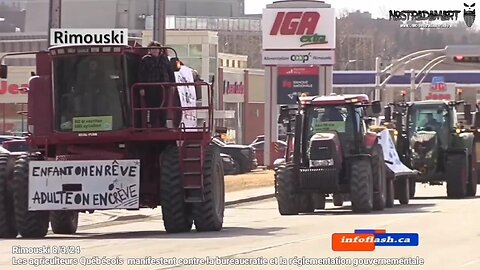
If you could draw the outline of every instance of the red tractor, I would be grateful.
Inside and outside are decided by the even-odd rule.
[[[286,159],[276,169],[275,185],[279,211],[281,215],[295,215],[325,208],[325,197],[330,194],[349,198],[352,204],[352,211],[365,213],[375,210],[382,210],[386,207],[391,207],[388,202],[392,200],[392,194],[389,190],[390,181],[387,181],[387,176],[383,150],[377,134],[369,131],[367,125],[370,116],[381,112],[380,102],[370,102],[366,95],[333,95],[329,96],[312,96],[299,98],[299,106],[293,117],[290,111],[293,109],[284,107],[279,118],[279,123],[285,123],[289,134]],[[293,119],[294,133],[291,132]]]
[[[53,47],[43,52],[36,52],[36,74],[29,80],[28,95],[28,123],[30,152],[15,159],[5,155],[0,155],[0,238],[18,237],[39,238],[46,236],[50,223],[53,233],[74,234],[77,230],[79,212],[92,212],[96,210],[154,208],[161,205],[164,227],[168,233],[188,232],[194,223],[197,231],[218,231],[222,229],[225,204],[224,177],[222,161],[219,150],[212,142],[213,130],[213,95],[212,84],[204,82],[184,83],[161,82],[157,83],[140,83],[138,77],[139,62],[147,52],[147,48],[127,46],[65,46]],[[208,88],[208,106],[182,106],[181,99],[188,98],[189,89],[194,91],[195,87]],[[161,91],[165,102],[159,107],[147,107],[143,90],[149,87]],[[169,118],[168,125],[157,126],[150,122],[152,115],[161,111]],[[176,54],[169,62],[174,72],[181,69],[175,50],[163,46],[162,51],[172,51]],[[7,78],[7,67],[3,64],[0,69],[0,78]],[[97,77],[89,77],[92,68],[98,72]],[[196,125],[186,125],[185,118]]]

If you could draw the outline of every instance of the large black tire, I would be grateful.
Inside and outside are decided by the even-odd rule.
[[[416,182],[414,177],[411,177],[409,180],[409,195],[410,199],[413,199],[415,197],[416,189]]]
[[[15,238],[18,234],[15,222],[14,211],[12,191],[8,184],[9,181],[11,181],[11,170],[8,166],[8,155],[4,154],[0,154],[0,238]]]
[[[469,157],[469,174],[467,188],[467,196],[472,196],[472,197],[476,196],[477,191],[478,179],[478,169],[476,161],[477,163],[476,150],[474,146],[472,152],[472,153]]]
[[[78,228],[78,223],[79,215],[78,211],[50,211],[50,220],[51,226],[53,233],[58,234],[75,234]]]
[[[372,211],[373,207],[373,178],[372,171],[371,162],[364,160],[358,160],[353,162],[351,169],[350,190],[350,196],[352,207],[353,212],[360,213],[368,213]]]
[[[332,199],[334,207],[335,206],[339,207],[343,206],[344,200],[343,194],[333,194]]]
[[[314,193],[310,196],[312,196],[311,201],[312,199],[313,208],[316,209],[325,209],[326,202],[325,195],[325,194]]]
[[[385,191],[387,192],[386,197],[386,208],[390,208],[394,207],[395,196],[395,192],[394,179],[390,178],[387,178],[386,181],[387,190]]]
[[[409,178],[405,176],[403,176],[399,177],[394,181],[394,185],[395,197],[399,200],[400,204],[405,205],[409,204],[410,196],[410,185]]]
[[[296,193],[295,185],[293,175],[293,168],[290,166],[280,165],[277,171],[276,188],[276,197],[279,211],[280,215],[298,215],[299,211],[297,203],[298,196]]]
[[[373,199],[373,209],[380,211],[385,209],[386,203],[386,195],[387,191],[386,178],[386,171],[384,157],[382,147],[379,145],[375,145],[372,150],[372,164],[373,184],[374,188]]]
[[[447,196],[450,198],[463,198],[466,196],[467,190],[468,173],[467,156],[464,154],[452,154],[447,156]]]
[[[315,210],[312,197],[310,194],[299,194],[298,197],[298,207],[299,213],[313,213]]]
[[[200,203],[194,203],[193,208],[193,212],[195,227],[198,232],[207,231],[219,231],[223,228],[223,223],[225,207],[225,191],[224,176],[223,163],[220,157],[220,151],[218,147],[212,144],[210,144],[207,149],[204,164],[203,172],[204,194],[205,201]]]
[[[162,162],[160,180],[160,201],[164,226],[167,233],[176,233],[187,232],[191,230],[193,222],[191,206],[185,202],[185,197],[181,174],[179,152],[178,147],[174,145],[168,145],[162,154]]]
[[[29,211],[28,207],[29,197],[28,183],[29,181],[29,162],[32,160],[42,160],[39,156],[22,155],[16,160],[13,175],[13,183],[14,205],[17,229],[20,235],[24,238],[44,238],[48,232],[49,224],[49,211]]]

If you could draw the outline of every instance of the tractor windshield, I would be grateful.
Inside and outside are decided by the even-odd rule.
[[[424,104],[420,105],[414,105],[409,109],[408,120],[409,125],[408,128],[408,135],[410,139],[416,132],[423,131],[434,131],[438,133],[441,138],[445,138],[449,135],[450,117],[449,111],[447,105],[443,104],[437,104],[427,105]]]
[[[54,70],[54,94],[56,106],[56,126],[57,130],[67,132],[96,132],[116,130],[121,129],[125,125],[122,102],[126,98],[127,89],[122,59],[122,55],[73,55],[55,58],[53,66]]]
[[[305,139],[309,140],[315,133],[330,132],[334,131],[338,133],[343,146],[351,145],[355,139],[355,134],[361,132],[362,125],[356,124],[354,123],[362,123],[361,118],[361,108],[356,108],[352,106],[325,106],[321,107],[312,107],[307,109],[308,137]]]

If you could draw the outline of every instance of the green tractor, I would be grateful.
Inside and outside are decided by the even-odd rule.
[[[409,197],[414,198],[416,182],[427,183],[431,185],[440,185],[447,182],[447,197],[452,198],[460,198],[476,195],[479,174],[477,173],[479,164],[476,148],[477,144],[476,135],[477,129],[471,129],[472,120],[471,105],[463,101],[424,100],[426,101],[400,102],[392,103],[385,107],[385,122],[394,122],[396,131],[396,147],[402,162],[412,169],[419,171],[418,175],[409,179]],[[459,121],[456,108],[464,104],[464,121]],[[480,123],[480,118],[477,111],[475,119]]]

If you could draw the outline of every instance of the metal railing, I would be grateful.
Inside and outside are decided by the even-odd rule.
[[[213,89],[211,85],[205,82],[197,82],[195,83],[137,83],[131,86],[131,107],[132,105],[131,115],[132,127],[136,130],[163,130],[199,132],[208,133],[213,133]],[[208,110],[208,119],[200,126],[188,127],[180,120],[179,125],[170,127],[166,126],[163,127],[154,125],[149,126],[148,115],[152,115],[152,112],[165,113],[166,119],[175,120],[175,112],[182,112],[182,116],[184,111],[200,111],[203,110]],[[178,87],[182,87],[183,86],[194,86],[207,87],[208,91],[208,106],[203,106],[183,107],[180,105],[176,106],[172,105],[173,96]],[[163,96],[162,103],[159,107],[147,107],[145,96],[140,93],[141,90],[145,90],[145,87],[147,91],[161,91]],[[199,117],[197,115],[196,119],[197,125]],[[139,118],[142,123],[137,123]]]

